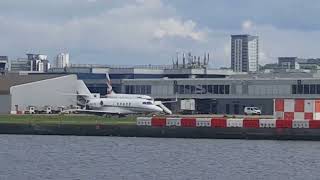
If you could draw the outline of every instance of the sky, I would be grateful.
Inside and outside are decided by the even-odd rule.
[[[320,57],[319,45],[320,39],[320,0],[314,0],[218,0],[203,0],[199,1],[189,0],[53,0],[0,0],[0,55],[8,55],[10,60],[25,56],[26,53],[33,53],[48,54],[51,61],[59,52],[69,52],[72,63],[131,65],[164,64],[172,64],[172,57],[181,56],[183,52],[191,52],[195,55],[203,56],[204,53],[210,53],[210,66],[214,68],[230,66],[230,34],[250,34],[259,36],[259,63],[263,64],[276,62],[278,56],[296,56],[306,58],[315,58]]]

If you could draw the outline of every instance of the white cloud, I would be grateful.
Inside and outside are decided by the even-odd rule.
[[[160,39],[168,37],[172,37],[189,38],[196,41],[204,41],[206,37],[206,31],[196,30],[196,24],[194,21],[190,20],[184,22],[171,18],[164,20],[160,20],[158,27],[155,29],[154,34],[155,37]]]
[[[244,20],[246,21],[242,22],[242,30],[245,31],[249,31],[254,27],[254,23],[250,20]]]
[[[27,2],[16,0],[0,1],[1,16],[0,21],[1,26],[0,31],[1,37],[0,54],[7,55],[12,57],[23,56],[26,52],[47,53],[51,58],[60,51],[70,51],[73,61],[88,63],[92,62],[107,64],[166,64],[171,63],[171,57],[175,55],[176,51],[192,51],[196,55],[201,55],[205,52],[210,52],[213,67],[230,66],[230,34],[246,33],[259,36],[260,45],[260,63],[266,63],[275,62],[278,56],[320,57],[320,53],[317,48],[320,40],[320,30],[313,27],[313,31],[307,31],[300,28],[295,29],[290,27],[302,26],[301,23],[316,26],[315,21],[303,21],[305,16],[299,15],[299,19],[289,13],[289,16],[282,16],[284,9],[279,7],[277,16],[270,16],[270,11],[263,12],[260,8],[253,19],[250,14],[244,15],[247,11],[237,11],[232,4],[223,2],[215,6],[216,10],[211,10],[212,6],[208,6],[210,11],[201,10],[205,15],[201,15],[198,9],[192,6],[184,7],[182,5],[193,2],[181,2],[177,9],[171,5],[177,2],[157,0],[73,0],[41,1],[31,0]],[[200,5],[204,6],[213,3],[211,1]],[[61,6],[69,10],[61,12]],[[225,14],[225,10],[229,10],[234,13]],[[242,14],[243,16],[231,17],[235,14]],[[316,17],[316,13],[312,13],[309,17]],[[290,8],[285,8],[286,12],[290,12]],[[32,7],[26,6],[31,4]]]
[[[254,27],[247,31],[248,33],[259,36],[260,62],[262,64],[271,63],[275,63],[278,57],[283,56],[288,56],[307,57],[305,58],[314,57],[319,57],[320,54],[317,48],[318,47],[318,43],[320,39],[320,31],[311,31],[307,32],[303,31],[287,29],[281,29],[269,24],[267,25],[260,24],[255,24]]]
[[[142,59],[145,54],[154,54],[155,58],[159,53],[165,53],[169,60],[171,52],[175,52],[174,48],[177,44],[175,37],[183,41],[188,41],[200,42],[205,40],[206,36],[206,30],[197,27],[197,24],[191,20],[182,20],[172,7],[166,6],[159,0],[138,0],[134,2],[125,3],[120,7],[113,8],[106,10],[99,14],[85,17],[74,17],[65,21],[57,23],[45,23],[42,21],[35,21],[13,18],[0,18],[0,23],[6,27],[0,29],[0,34],[6,34],[6,42],[10,42],[12,47],[7,46],[8,44],[0,44],[2,50],[17,54],[24,54],[25,50],[30,51],[56,54],[58,49],[68,49],[76,51],[81,48],[84,57],[86,52],[111,52],[115,56],[121,52],[121,54],[134,54]],[[154,63],[159,59],[148,60],[148,63]],[[114,61],[113,63],[119,63],[119,61]]]
[[[154,7],[152,8],[156,7],[158,8],[163,6],[163,4],[161,0],[136,0],[137,3],[142,4],[145,6],[150,7]]]
[[[266,53],[260,50],[259,55],[259,64],[263,64],[262,65],[270,63],[275,63],[276,61],[277,60],[271,57]]]

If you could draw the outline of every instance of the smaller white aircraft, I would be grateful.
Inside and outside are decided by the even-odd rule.
[[[106,97],[102,98],[98,97],[91,93],[82,80],[78,80],[78,88],[77,95],[81,97],[85,101],[81,103],[80,104],[84,105],[85,109],[79,109],[76,111],[81,112],[82,112],[98,114],[116,114],[120,116],[121,115],[135,114],[144,113],[158,113],[163,111],[164,110],[154,104],[154,101],[146,99],[138,98],[110,98]]]
[[[161,108],[163,111],[164,112],[168,114],[172,114],[172,111],[163,104],[164,103],[170,103],[177,102],[177,100],[175,101],[170,101],[164,102],[158,101],[154,101],[154,98],[151,97],[147,95],[137,94],[118,94],[113,91],[111,80],[108,73],[106,73],[107,83],[107,90],[106,97],[109,98],[114,98],[131,99],[143,99],[151,101],[157,106]]]
[[[150,101],[154,100],[153,98],[147,95],[137,94],[118,94],[113,91],[112,84],[111,80],[108,73],[106,73],[107,83],[106,81],[107,87],[106,97],[111,98],[137,98],[141,99],[152,100]]]

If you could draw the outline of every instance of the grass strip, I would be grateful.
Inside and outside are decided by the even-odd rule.
[[[120,118],[114,117],[109,117],[91,116],[69,115],[0,115],[0,126],[2,124],[1,123],[28,124],[91,124],[122,125],[129,125],[136,124],[136,117],[133,116]]]

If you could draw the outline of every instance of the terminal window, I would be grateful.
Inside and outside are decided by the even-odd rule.
[[[230,85],[179,85],[178,88],[178,93],[181,94],[230,94]]]
[[[320,94],[320,84],[300,84],[298,85],[292,85],[291,89],[291,93],[294,94]]]
[[[126,85],[125,88],[125,93],[130,94],[151,94],[151,85]]]

